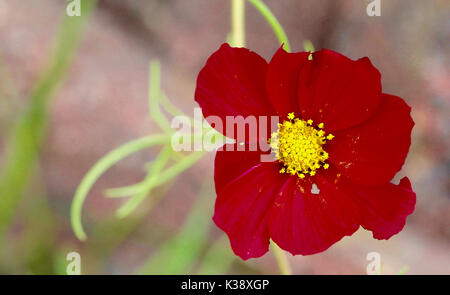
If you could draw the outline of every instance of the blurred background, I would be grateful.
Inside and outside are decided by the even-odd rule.
[[[157,146],[146,149],[125,159],[106,172],[92,188],[83,207],[83,221],[88,237],[86,243],[77,240],[70,225],[70,206],[77,187],[85,174],[106,153],[126,142],[149,134],[160,133],[160,129],[148,115],[148,94],[149,60],[160,60],[162,87],[168,97],[179,109],[191,116],[196,105],[193,99],[196,77],[209,55],[225,41],[230,29],[230,1],[223,0],[99,0],[91,12],[68,20],[66,13],[67,0],[0,0],[0,274],[66,274],[66,254],[75,251],[81,254],[82,274],[277,274],[278,269],[271,253],[245,262],[233,255],[227,239],[211,220],[215,196],[213,181],[213,153],[208,153],[193,166],[170,181],[152,190],[142,204],[126,218],[118,219],[114,212],[127,198],[105,198],[105,189],[139,183],[146,175],[145,165],[153,160],[161,148]],[[361,229],[353,236],[345,238],[325,252],[311,256],[288,256],[295,274],[366,274],[366,254],[373,251],[380,253],[383,274],[450,274],[450,183],[449,179],[450,27],[450,2],[445,0],[381,0],[381,16],[369,17],[366,13],[367,0],[333,1],[265,0],[286,30],[293,51],[303,50],[303,40],[310,40],[316,49],[329,48],[356,59],[367,55],[382,74],[383,92],[401,96],[411,107],[415,124],[410,152],[403,169],[395,179],[408,174],[417,195],[416,209],[401,233],[386,241],[372,240],[371,233]],[[269,60],[279,45],[269,25],[253,6],[246,2],[246,46]]]

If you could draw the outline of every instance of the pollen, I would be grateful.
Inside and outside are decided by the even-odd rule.
[[[325,162],[329,157],[328,153],[324,150],[324,145],[335,136],[328,134],[323,130],[324,124],[320,123],[314,128],[312,118],[306,121],[295,117],[294,113],[288,113],[288,119],[278,125],[278,131],[271,134],[270,145],[275,156],[283,166],[278,172],[297,176],[302,179],[308,176],[314,176],[319,168],[329,169],[329,164]]]

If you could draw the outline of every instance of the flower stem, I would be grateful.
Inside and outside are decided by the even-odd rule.
[[[136,152],[152,146],[158,145],[170,141],[170,136],[162,134],[163,135],[153,135],[134,140],[123,145],[110,152],[98,161],[84,177],[77,189],[71,207],[71,223],[75,234],[79,240],[83,241],[87,238],[81,222],[82,210],[83,205],[88,193],[97,180],[105,172],[111,167],[124,158]]]
[[[231,0],[231,45],[235,47],[245,47],[245,0]],[[264,15],[271,25],[282,43],[284,43],[284,48],[288,51],[290,50],[289,43],[282,27],[267,7],[260,1],[249,1]],[[292,274],[291,268],[283,250],[271,240],[271,247],[276,261],[282,275],[288,275]]]
[[[245,0],[231,0],[231,45],[235,47],[244,47],[245,45]]]
[[[196,152],[198,153],[193,153],[183,159],[170,167],[164,171],[157,171],[158,174],[150,175],[148,179],[144,180],[139,187],[141,190],[136,195],[131,198],[123,205],[118,210],[116,215],[120,218],[124,218],[128,216],[132,211],[136,209],[139,205],[146,197],[149,191],[155,187],[177,176],[182,172],[189,168],[197,162],[205,154],[201,152]]]
[[[173,131],[171,130],[170,123],[161,111],[159,102],[161,98],[161,88],[160,84],[161,78],[161,68],[160,64],[158,60],[153,60],[150,62],[149,75],[149,98],[148,96],[149,104],[149,113],[151,118],[153,118],[160,128],[165,131],[165,133],[169,134]]]
[[[280,270],[280,274],[285,275],[291,275],[292,271],[290,265],[284,252],[279,246],[272,241],[271,242],[271,248],[275,259],[277,263]]]
[[[260,13],[266,20],[272,28],[278,39],[281,45],[282,44],[283,44],[283,48],[288,52],[290,52],[290,45],[286,34],[283,28],[280,23],[275,16],[270,10],[267,5],[265,5],[263,1],[259,0],[249,0],[249,1]]]

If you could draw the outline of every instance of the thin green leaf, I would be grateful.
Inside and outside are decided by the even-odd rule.
[[[138,189],[135,195],[131,198],[122,206],[118,209],[117,214],[118,218],[123,218],[129,215],[132,211],[136,209],[139,205],[147,196],[149,191],[155,187],[164,183],[170,180],[189,168],[197,162],[204,154],[199,152],[197,153],[193,153],[168,168],[160,174],[150,178],[139,184],[139,186],[133,186]]]
[[[139,197],[134,198],[135,202],[133,203],[129,201],[128,206],[121,207],[116,214],[119,218],[123,218],[129,215],[133,210],[137,208],[137,207],[140,202],[136,202],[136,200],[141,200],[145,198],[150,192],[152,188],[151,184],[155,182],[156,179],[158,179],[161,172],[168,161],[172,152],[170,145],[168,145],[162,150],[154,162],[144,182],[150,183],[146,190],[142,190],[138,195]]]
[[[71,221],[74,232],[78,239],[85,240],[86,236],[82,224],[82,207],[88,193],[93,185],[102,174],[115,164],[124,158],[138,151],[156,145],[166,143],[171,138],[167,135],[152,135],[129,142],[110,152],[96,163],[83,178],[75,193],[71,209]]]

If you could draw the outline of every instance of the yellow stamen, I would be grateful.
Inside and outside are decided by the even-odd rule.
[[[305,178],[307,175],[314,176],[317,170],[321,168],[328,169],[329,164],[325,162],[329,157],[327,152],[323,149],[323,145],[326,143],[326,139],[331,140],[334,136],[330,134],[326,135],[324,131],[320,129],[324,127],[324,123],[320,123],[317,127],[311,126],[314,121],[310,119],[305,121],[295,117],[294,113],[288,113],[288,119],[278,126],[278,131],[273,133],[269,143],[276,157],[283,166],[279,172],[298,176],[300,178]]]

